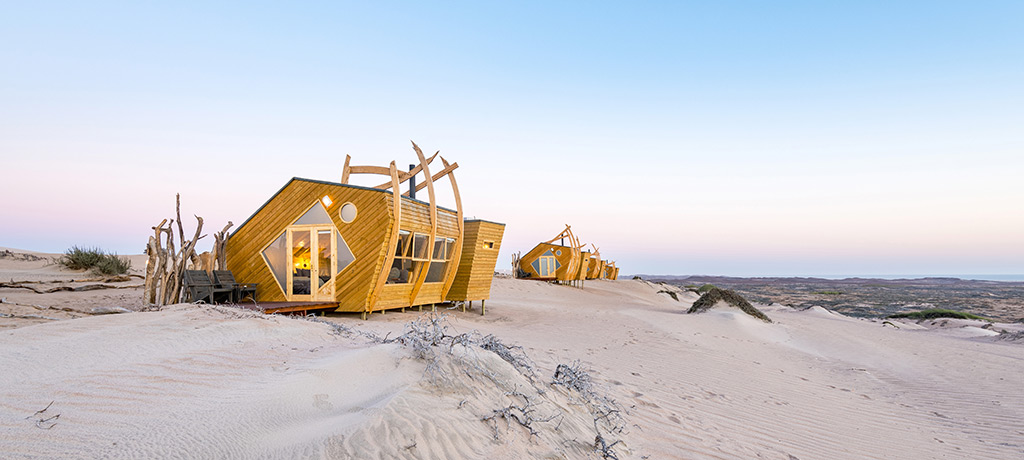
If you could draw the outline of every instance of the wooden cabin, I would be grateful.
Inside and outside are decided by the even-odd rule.
[[[566,229],[550,240],[539,244],[520,258],[519,263],[520,270],[526,275],[522,276],[529,279],[552,281],[562,283],[567,283],[575,281],[578,274],[580,262],[580,247],[577,240],[573,234],[570,226],[566,225]]]
[[[421,163],[407,172],[398,170],[393,161],[389,167],[350,166],[351,156],[346,159],[340,183],[293,178],[230,235],[225,248],[228,269],[232,270],[236,278],[247,283],[258,283],[257,298],[264,303],[280,302],[329,304],[338,311],[368,313],[388,309],[437,304],[449,300],[449,294],[465,293],[465,297],[487,298],[504,224],[482,225],[464,221],[460,197],[454,175],[457,163],[450,164],[442,157],[443,168],[433,176],[429,167],[438,154],[426,158],[417,145],[412,144]],[[447,175],[455,198],[456,210],[436,206],[434,183]],[[347,183],[351,174],[378,174],[391,179],[375,187],[354,186]],[[482,236],[493,245],[493,255],[464,245],[477,243]],[[415,199],[416,191],[427,188],[428,202]],[[462,287],[450,292],[457,279],[464,279]],[[415,185],[415,176],[421,172],[424,180]],[[401,193],[401,185],[409,183],[407,193]]]
[[[600,253],[598,248],[594,245],[594,252],[590,256],[590,260],[588,270],[586,277],[587,280],[600,279],[602,272],[602,262],[600,258]]]
[[[466,220],[464,224],[464,240],[461,258],[454,282],[447,294],[446,299],[452,301],[471,302],[480,299],[482,310],[484,301],[489,298],[490,290],[504,229],[504,224],[496,223],[482,220]]]
[[[590,251],[584,251],[580,250],[580,262],[576,277],[576,281],[582,286],[583,281],[586,280],[589,270],[591,262],[591,255]]]
[[[615,261],[611,261],[606,263],[603,270],[602,277],[609,280],[616,280],[618,273],[618,269],[615,265]]]

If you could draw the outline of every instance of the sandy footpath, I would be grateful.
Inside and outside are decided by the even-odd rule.
[[[450,346],[440,362],[423,358],[412,346],[393,341],[383,343],[355,330],[396,338],[421,312],[374,314],[366,322],[351,314],[322,317],[331,324],[251,313],[223,307],[173,306],[154,311],[5,325],[0,334],[0,451],[8,458],[601,458],[594,450],[593,414],[575,393],[550,383],[558,365],[580,361],[602,394],[615,400],[622,410],[625,432],[607,435],[618,458],[775,459],[1024,459],[1024,340],[1008,340],[1022,325],[994,325],[968,321],[891,322],[850,318],[817,308],[798,312],[787,307],[757,305],[776,322],[768,324],[724,306],[696,316],[684,313],[697,296],[679,292],[679,301],[660,291],[673,288],[641,281],[590,281],[583,289],[498,278],[484,317],[477,310],[445,312],[451,335],[477,331],[523,347],[534,362],[534,381],[493,353],[466,345]],[[496,409],[522,403],[518,391],[535,403],[535,434],[506,419],[483,420]]]

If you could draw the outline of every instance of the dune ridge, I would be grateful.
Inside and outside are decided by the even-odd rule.
[[[486,317],[474,312],[447,311],[441,345],[423,355],[414,343],[398,341],[416,321],[435,321],[419,312],[374,314],[366,322],[353,315],[326,316],[314,321],[259,314],[226,307],[180,305],[153,311],[62,320],[12,321],[0,335],[0,449],[10,458],[284,458],[600,458],[594,435],[603,434],[618,458],[781,459],[1000,459],[1024,457],[1024,341],[1018,340],[1024,325],[963,320],[912,321],[853,318],[818,307],[801,311],[778,305],[754,305],[774,320],[771,325],[731,308],[713,308],[700,315],[686,315],[698,296],[671,286],[643,281],[588,281],[583,289],[499,277],[494,283]],[[599,393],[622,417],[622,432],[595,429],[595,412],[575,389],[551,384],[557,371],[568,364],[585,371]],[[101,292],[3,295],[77,308],[107,302]],[[528,371],[479,345],[489,335],[529,359]],[[41,279],[67,277],[50,267],[33,266]],[[513,419],[527,407],[535,434]],[[9,260],[2,269],[17,272]]]

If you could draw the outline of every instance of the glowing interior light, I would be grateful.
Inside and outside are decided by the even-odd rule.
[[[333,203],[331,199],[326,195],[324,195],[321,199],[321,201],[325,207],[330,207]]]

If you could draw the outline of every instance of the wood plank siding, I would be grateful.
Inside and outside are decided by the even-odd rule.
[[[462,255],[454,281],[447,295],[447,301],[462,301],[485,300],[489,298],[491,285],[504,231],[505,225],[481,220],[466,220],[464,224],[464,241],[462,245]]]
[[[326,230],[327,223],[296,226],[295,222],[313,206],[324,206],[331,223],[355,259],[345,266],[340,266],[332,279],[334,291],[333,300],[327,290],[315,291],[312,300],[328,298],[342,312],[364,312],[445,302],[452,290],[459,293],[460,300],[487,299],[505,225],[481,221],[460,222],[459,212],[402,196],[396,206],[393,191],[330,182],[293,178],[229,236],[225,249],[228,269],[233,271],[238,282],[258,283],[257,298],[265,302],[286,302],[306,299],[286,296],[287,285],[279,283],[263,255],[263,251],[289,229],[309,228],[315,231]],[[387,284],[398,242],[399,230],[453,240],[454,250],[445,253],[445,268],[440,281],[425,282],[430,262],[416,260],[423,263],[417,277],[421,282],[399,282]],[[348,202],[356,207],[355,218],[346,223],[341,219],[341,209]],[[464,227],[472,228],[472,240],[468,241],[463,235]],[[493,248],[481,249],[484,240],[495,243]],[[341,257],[337,256],[331,260],[335,264]],[[426,258],[433,259],[431,250]],[[431,246],[436,240],[428,238]],[[334,248],[339,255],[342,248]]]
[[[581,251],[580,258],[580,265],[578,270],[575,279],[580,281],[585,280],[589,271],[590,266],[591,262],[591,253],[588,251]]]
[[[590,257],[590,262],[586,279],[588,280],[597,279],[601,277],[602,266],[602,262],[596,254],[592,254]]]
[[[521,258],[520,268],[528,274],[528,278],[534,279],[567,281],[573,279],[576,273],[570,270],[576,269],[578,258],[579,250],[568,246],[557,245],[552,243],[540,243]],[[553,276],[542,276],[533,265],[533,262],[549,251],[558,262],[558,267],[555,271]]]
[[[334,279],[336,300],[340,311],[364,311],[369,294],[374,286],[374,276],[378,274],[385,254],[387,240],[393,222],[390,209],[391,193],[346,185],[294,178],[247,221],[232,234],[226,244],[226,255],[228,266],[238,280],[248,283],[258,283],[257,298],[267,301],[287,301],[283,287],[279,284],[262,255],[263,249],[277,238],[312,205],[327,195],[332,203],[325,209],[355,258],[353,262],[339,272]],[[351,201],[357,208],[357,217],[349,224],[340,219],[340,207]]]

